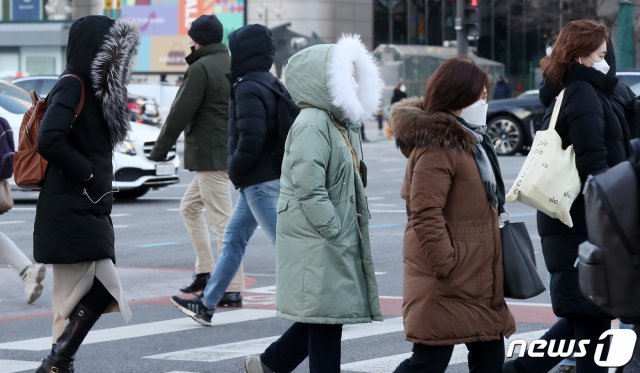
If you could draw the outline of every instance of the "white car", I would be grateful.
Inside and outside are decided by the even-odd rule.
[[[119,190],[114,196],[119,199],[134,199],[143,195],[151,189],[156,189],[180,182],[176,172],[181,163],[175,147],[169,152],[166,162],[155,162],[149,159],[148,156],[159,134],[160,129],[150,126],[132,123],[132,129],[127,140],[115,148],[113,159],[114,179],[113,184],[114,190]],[[25,111],[30,107],[31,102],[0,93],[0,116],[6,118],[13,130],[14,139],[17,149],[19,128]],[[12,181],[13,190],[21,190],[15,186]]]

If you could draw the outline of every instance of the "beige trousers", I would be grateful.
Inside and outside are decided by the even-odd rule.
[[[211,248],[210,232],[205,215],[205,209],[211,229],[215,233],[218,256],[223,251],[223,235],[232,211],[230,182],[226,171],[203,171],[196,174],[181,200],[180,208],[183,220],[191,239],[196,257],[195,272],[200,273],[213,272],[215,261]],[[244,275],[242,264],[227,289],[228,292],[238,292],[244,290]]]
[[[1,232],[0,233],[0,259],[6,262],[19,274],[20,274],[22,270],[32,263],[32,262],[17,246],[11,239]]]

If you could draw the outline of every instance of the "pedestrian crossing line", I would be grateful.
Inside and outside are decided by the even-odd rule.
[[[245,290],[246,293],[259,294],[265,294],[276,295],[276,285],[268,286],[254,288],[249,288]],[[402,299],[402,296],[379,296],[380,299]],[[387,272],[375,272],[376,275],[382,275],[387,274]],[[250,274],[245,272],[245,275],[250,275],[255,276],[255,274]]]
[[[32,371],[40,366],[40,362],[27,361],[13,360],[6,360],[0,359],[0,365],[2,372],[6,373],[10,373],[26,371]]]
[[[230,359],[243,357],[263,352],[270,344],[279,338],[279,335],[261,338],[205,347],[172,352],[143,357],[150,359],[157,359],[187,361],[208,362],[215,362]],[[403,324],[401,316],[395,318],[387,319],[383,322],[378,322],[363,324],[345,325],[343,329],[342,337],[342,341],[385,334],[399,332],[403,331]]]
[[[2,221],[1,220],[0,225],[5,225],[22,224],[26,222],[22,220],[15,220],[13,221]]]
[[[394,355],[349,363],[341,365],[341,371],[373,373],[386,373],[394,371],[397,366],[403,361],[411,356],[411,352]],[[449,364],[450,366],[467,362],[467,357],[468,351],[465,344],[455,345]],[[546,329],[516,334],[512,335],[509,339],[505,340],[505,349],[513,339],[523,339],[529,341],[536,339],[543,335]]]
[[[96,330],[91,331],[82,345],[105,342],[163,334],[201,328],[203,327],[187,317],[169,320]],[[275,310],[251,309],[241,309],[230,311],[216,313],[213,320],[214,325],[223,325],[276,317]],[[51,337],[44,337],[4,343],[0,343],[0,349],[12,350],[45,351],[51,348]]]
[[[268,294],[275,295],[276,293],[276,286],[274,285],[272,286],[268,286],[256,288],[251,288],[246,290],[246,292],[254,293],[259,294]],[[245,275],[247,274],[246,272]]]
[[[182,199],[182,197],[170,197],[150,196],[146,196],[144,197],[138,198],[138,200],[155,201],[159,200],[166,201],[181,201]]]
[[[411,352],[383,357],[354,362],[341,365],[340,371],[375,373],[384,373],[393,372],[400,363],[411,356]]]

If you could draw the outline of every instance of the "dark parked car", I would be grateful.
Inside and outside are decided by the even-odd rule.
[[[487,121],[488,128],[487,132],[493,140],[494,146],[498,155],[511,155],[521,152],[526,152],[533,140],[533,135],[539,128],[541,120],[545,113],[545,108],[540,102],[538,95],[538,90],[531,90],[523,93],[516,98],[496,100],[490,101],[488,106]]]
[[[539,100],[538,90],[529,90],[512,99],[506,99],[489,101],[487,117],[487,133],[492,137],[497,155],[513,155],[519,152],[525,154],[529,150],[535,133],[540,127],[542,119],[545,113],[545,109]],[[629,70],[619,70],[616,75],[620,80],[632,89],[636,95],[640,94],[640,70]]]

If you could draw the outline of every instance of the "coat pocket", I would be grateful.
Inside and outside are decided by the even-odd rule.
[[[442,296],[452,298],[468,300],[477,299],[483,297],[483,287],[487,286],[491,279],[483,276],[483,268],[487,268],[490,272],[491,263],[483,262],[482,258],[484,249],[482,243],[478,242],[464,241],[452,241],[453,245],[456,263],[450,275],[446,278],[442,280]]]
[[[279,214],[282,212],[286,211],[288,208],[289,200],[287,199],[279,199],[277,203],[277,213]]]

